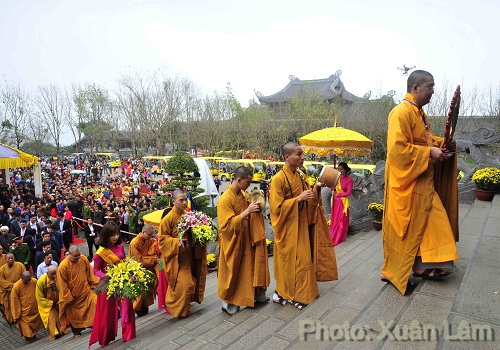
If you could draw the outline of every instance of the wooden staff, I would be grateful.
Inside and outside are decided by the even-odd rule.
[[[453,138],[454,133],[458,118],[461,96],[460,85],[458,85],[455,92],[450,105],[447,119],[445,128],[444,139],[444,148],[448,149],[450,143]]]

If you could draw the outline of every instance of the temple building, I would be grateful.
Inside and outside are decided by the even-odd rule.
[[[307,95],[311,96],[315,96],[330,103],[351,104],[359,102],[364,103],[375,100],[370,100],[371,92],[366,93],[363,97],[359,97],[347,91],[343,83],[340,78],[342,71],[338,70],[336,73],[325,79],[306,80],[302,80],[292,75],[289,76],[290,82],[280,91],[274,94],[267,96],[262,95],[259,91],[255,91],[256,96],[261,104],[266,106],[273,107],[282,103],[286,103],[296,98]],[[391,99],[396,93],[392,90],[379,99]]]

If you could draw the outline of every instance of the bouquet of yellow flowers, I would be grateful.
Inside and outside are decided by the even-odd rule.
[[[500,186],[500,169],[491,167],[485,168],[478,170],[474,173],[471,180],[475,183],[477,188],[481,190],[492,191],[496,191]]]
[[[190,231],[192,240],[192,243],[199,243],[203,245],[208,241],[214,241],[217,230],[215,228],[210,218],[201,212],[188,212],[183,214],[177,225],[179,241],[184,235]]]
[[[381,221],[382,219],[384,209],[384,207],[382,204],[374,202],[373,202],[368,205],[367,209],[376,221]]]
[[[207,254],[207,265],[209,268],[213,268],[216,267],[217,262],[217,258],[216,258],[215,254],[211,253],[209,254]]]
[[[131,257],[128,257],[124,260],[107,266],[106,278],[102,280],[103,284],[101,286],[101,282],[95,292],[100,292],[107,287],[107,299],[112,297],[119,298],[125,298],[129,300],[134,300],[141,295],[145,296],[147,292],[152,290],[155,282],[155,274],[141,266],[140,262]]]

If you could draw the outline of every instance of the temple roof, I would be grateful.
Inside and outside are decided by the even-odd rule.
[[[346,90],[340,78],[342,71],[337,71],[336,73],[325,79],[307,80],[302,80],[292,75],[289,76],[290,81],[284,89],[270,96],[264,96],[258,91],[254,92],[261,103],[275,103],[286,102],[304,94],[316,95],[324,100],[331,100],[340,97],[345,101],[352,102],[363,100],[367,100],[370,98],[371,92],[367,93],[362,97],[358,97]]]

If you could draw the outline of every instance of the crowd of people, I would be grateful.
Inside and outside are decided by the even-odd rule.
[[[92,327],[89,346],[97,342],[104,347],[117,337],[118,320],[120,314],[123,341],[128,341],[136,336],[135,318],[147,314],[157,295],[159,305],[176,318],[189,317],[192,302],[203,303],[207,271],[207,247],[190,241],[187,235],[179,236],[178,223],[188,209],[186,191],[178,188],[171,193],[173,208],[165,211],[154,239],[155,228],[138,220],[139,212],[149,209],[166,180],[157,181],[140,170],[134,179],[135,169],[114,173],[94,159],[77,160],[74,166],[89,168],[87,177],[73,177],[65,166],[44,161],[45,175],[42,198],[34,197],[32,176],[16,171],[10,186],[3,186],[0,193],[0,246],[0,306],[7,321],[15,324],[28,342],[33,342],[39,329],[47,328],[50,341],[65,334],[70,327],[75,338],[86,328]],[[453,150],[442,148],[442,140],[431,133],[427,118],[421,109],[432,97],[433,79],[428,72],[416,71],[409,76],[408,93],[403,103],[394,109],[389,118],[389,142],[384,223],[384,264],[381,275],[382,281],[392,283],[403,295],[411,289],[408,279],[412,269],[416,278],[441,279],[448,274],[447,270],[458,257],[454,238],[455,228],[433,184],[435,170],[454,157]],[[324,184],[318,181],[312,188],[301,170],[304,160],[304,152],[299,144],[290,142],[283,146],[284,166],[273,178],[269,189],[269,210],[274,233],[274,278],[277,284],[271,300],[280,305],[290,305],[301,310],[319,297],[318,282],[339,279],[334,246],[345,240],[349,217],[349,199],[352,189],[347,163],[339,164],[340,180],[334,191],[334,208],[339,216],[330,229],[327,224],[320,194]],[[246,191],[251,184],[253,173],[242,165],[235,170],[231,184],[218,200],[218,280],[217,293],[222,302],[222,311],[232,316],[242,308],[268,302],[271,298],[266,293],[270,283],[263,210],[258,198],[250,197]],[[156,288],[134,300],[110,298],[105,294],[93,291],[106,274],[107,266],[124,260],[127,256],[133,257],[157,276]],[[85,257],[73,241],[80,231],[84,233],[90,251]]]

